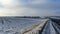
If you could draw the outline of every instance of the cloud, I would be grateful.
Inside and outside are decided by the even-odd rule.
[[[51,2],[53,1],[43,0],[0,0],[0,15],[3,16],[16,16],[14,15],[18,16],[16,15],[23,16],[45,16],[58,15],[58,13],[60,10],[60,6],[59,3],[54,2],[56,3]],[[57,12],[58,9],[59,11]]]

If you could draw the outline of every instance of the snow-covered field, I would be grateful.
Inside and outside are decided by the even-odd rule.
[[[28,28],[39,23],[41,23],[45,20],[43,19],[38,19],[26,18],[16,18],[10,17],[12,18],[8,17],[0,17],[0,34],[20,34],[23,30]]]

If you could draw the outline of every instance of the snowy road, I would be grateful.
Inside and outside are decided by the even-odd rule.
[[[37,27],[24,33],[25,34],[60,34],[60,25],[59,27],[58,23],[55,22],[49,19],[49,21],[48,19],[46,23],[46,20],[44,26],[42,23],[43,26],[41,30],[41,25],[40,27],[41,23],[40,25],[36,26]],[[55,19],[54,18],[54,20],[55,20]]]
[[[48,22],[45,27],[42,33],[43,34],[56,34],[56,32],[53,26],[51,21],[48,21]]]
[[[45,27],[43,28],[43,31],[41,33],[39,32],[39,34],[60,34],[60,25],[58,25],[60,22],[56,22],[57,20],[56,19],[53,19],[53,21],[52,20],[50,20],[46,23]],[[55,21],[55,22],[54,22]]]

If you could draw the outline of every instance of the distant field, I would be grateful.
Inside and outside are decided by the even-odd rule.
[[[16,33],[14,34],[18,33],[17,34],[21,32],[19,31],[22,31],[27,28],[32,27],[34,25],[39,24],[37,23],[41,23],[45,20],[43,19],[39,19],[41,18],[37,19],[28,18],[24,18],[12,17],[0,17],[0,34],[12,34]]]

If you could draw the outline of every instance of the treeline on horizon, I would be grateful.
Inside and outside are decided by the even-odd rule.
[[[11,17],[16,18],[44,18],[55,17],[60,18],[60,16],[42,16],[44,17],[38,16],[0,16],[0,18],[5,18],[3,17],[8,18],[13,18]]]
[[[39,16],[17,16],[14,18],[42,18]]]

